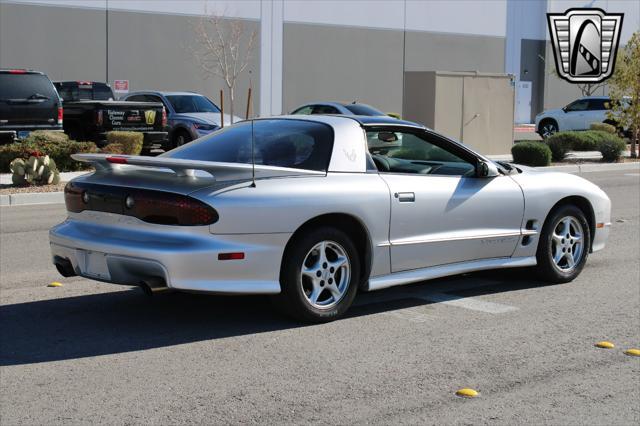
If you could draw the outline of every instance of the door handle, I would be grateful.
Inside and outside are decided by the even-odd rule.
[[[398,192],[394,194],[396,198],[397,198],[399,202],[415,202],[415,193],[413,192]]]

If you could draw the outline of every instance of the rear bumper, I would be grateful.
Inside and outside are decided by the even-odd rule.
[[[168,132],[145,132],[144,137],[143,146],[146,148],[167,148],[169,140],[168,139]]]
[[[10,131],[4,130],[0,130],[0,145],[3,144],[14,143],[17,138],[17,132],[12,130]]]
[[[280,292],[279,275],[283,251],[290,234],[211,235],[208,227],[189,227],[150,225],[136,219],[108,213],[83,212],[50,229],[50,245],[54,264],[63,264],[68,261],[74,273],[87,278],[118,284],[135,285],[150,282],[160,282],[170,289],[230,294],[276,294]],[[244,260],[218,260],[218,253],[245,252]]]

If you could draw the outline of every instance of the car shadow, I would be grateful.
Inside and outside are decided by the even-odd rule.
[[[180,293],[164,294],[148,298],[138,288],[121,291],[45,300],[0,306],[0,366],[7,366],[64,360],[157,348],[208,340],[309,326],[281,316],[273,308],[266,297],[254,296],[241,297],[204,295]],[[345,319],[375,314],[434,303],[419,297],[413,297],[407,292],[418,287],[439,292],[446,291],[454,296],[462,292],[461,297],[512,291],[541,286],[541,283],[501,272],[493,271],[489,281],[482,274],[436,280],[426,283],[400,287],[360,295]],[[468,281],[470,288],[459,291],[447,291],[448,283],[453,279],[458,283]]]

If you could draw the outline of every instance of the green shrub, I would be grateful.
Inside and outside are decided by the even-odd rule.
[[[603,130],[591,130],[587,131],[576,131],[558,132],[545,140],[551,150],[553,161],[560,161],[564,160],[568,151],[601,151],[604,161],[617,161],[622,152],[626,148],[624,140],[620,139],[615,133],[611,133]]]
[[[549,137],[545,141],[549,146],[552,152],[552,157],[554,161],[560,161],[564,160],[568,151],[597,151],[600,142],[614,135],[605,131],[599,130],[590,130],[588,131],[571,131],[559,132]]]
[[[63,143],[69,141],[69,136],[62,132],[51,131],[47,131],[39,130],[30,133],[28,137],[23,142],[30,143],[43,143],[47,142],[56,143]]]
[[[137,132],[112,131],[107,133],[107,144],[120,144],[123,150],[122,154],[133,155],[139,155],[142,149],[144,137],[143,133]]]
[[[621,157],[623,152],[626,148],[626,142],[620,138],[615,135],[608,134],[610,137],[603,139],[599,144],[598,149],[602,155],[603,161],[608,162],[617,162]]]
[[[29,137],[23,141],[0,146],[0,173],[6,173],[10,171],[9,165],[14,159],[19,158],[26,160],[33,156],[44,156],[48,155],[55,163],[58,169],[63,172],[81,170],[90,167],[89,164],[76,161],[71,158],[71,154],[80,153],[94,153],[99,151],[93,142],[78,142],[66,139],[61,139],[58,133],[52,139],[48,139],[42,132],[33,132],[38,134]]]
[[[532,166],[547,166],[550,164],[552,156],[552,152],[549,146],[542,142],[521,142],[512,146],[511,151],[514,163]]]
[[[574,135],[577,132],[559,132],[548,137],[545,142],[550,149],[552,156],[552,160],[558,162],[564,160],[568,152],[573,149],[573,146],[575,138]]]
[[[590,130],[601,131],[602,131],[613,134],[617,134],[617,130],[615,126],[611,125],[612,124],[597,122],[595,122],[590,124]]]
[[[112,143],[107,145],[100,149],[101,154],[102,153],[109,154],[124,154],[124,149],[121,143]]]

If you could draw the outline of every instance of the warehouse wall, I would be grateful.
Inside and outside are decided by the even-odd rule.
[[[406,71],[425,71],[436,70],[459,71],[499,72],[504,72],[504,59],[505,39],[502,37],[436,33],[420,31],[407,31],[406,38]]]
[[[385,111],[400,113],[402,108],[402,80],[403,68],[402,51],[403,33],[399,31],[317,25],[284,23],[283,93],[283,112],[289,112],[298,105],[307,102],[323,100],[350,101],[356,100],[374,105]]]
[[[109,11],[109,58],[108,71],[110,80],[121,79],[130,80],[131,91],[148,89],[174,91],[195,91],[209,96],[214,102],[219,103],[219,90],[225,87],[225,110],[228,111],[228,95],[223,81],[216,77],[206,79],[197,63],[190,49],[197,48],[193,27],[199,18],[188,16],[118,11]],[[243,21],[247,34],[253,31],[257,32],[256,46],[253,52],[247,71],[251,71],[253,87],[253,98],[254,112],[259,104],[259,60],[260,54],[259,25],[256,21]],[[236,90],[235,115],[244,116],[250,74],[246,72],[239,78]]]
[[[33,68],[47,73],[51,79],[89,80],[104,81],[106,77],[106,58],[105,54],[106,44],[106,26],[105,11],[87,9],[50,7],[6,3],[0,2],[0,68]]]
[[[158,90],[193,91],[205,94],[218,104],[219,90],[226,87],[220,78],[205,78],[189,49],[196,47],[196,39],[192,27],[198,18],[193,16],[108,10],[108,33],[106,10],[83,8],[52,7],[39,5],[0,3],[0,67],[33,68],[47,73],[52,80],[75,80],[112,81],[119,79],[130,81],[130,91],[149,89]],[[259,103],[260,47],[259,21],[243,20],[247,33],[257,30],[257,38],[248,70],[252,70],[253,98],[253,112],[257,111]],[[250,76],[246,71],[237,82],[235,115],[244,116]],[[228,95],[225,91],[226,107],[228,111]]]

